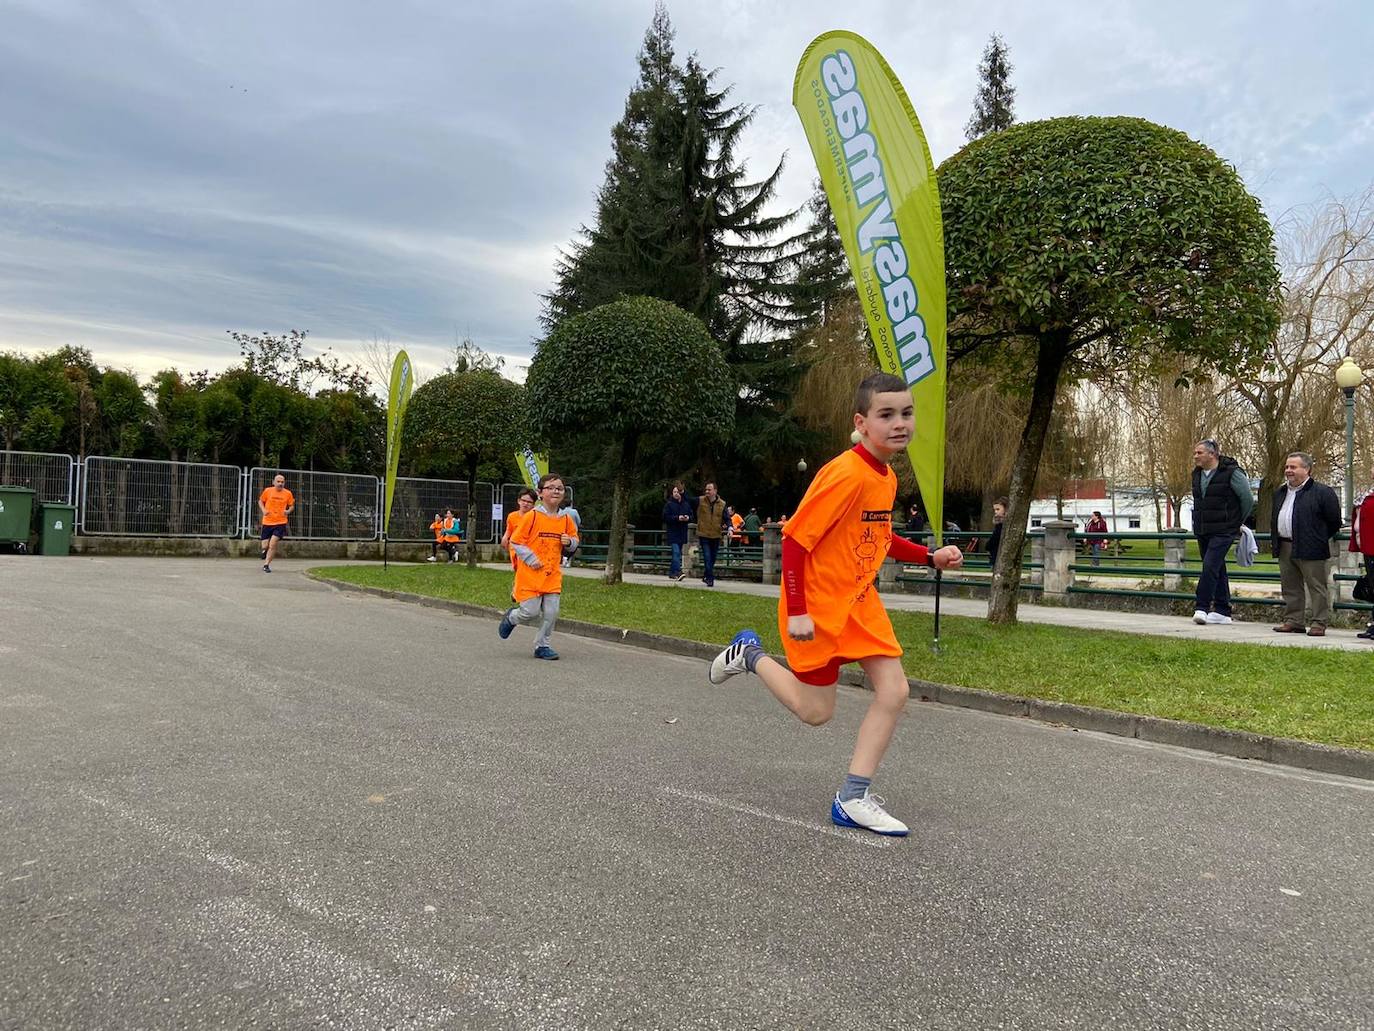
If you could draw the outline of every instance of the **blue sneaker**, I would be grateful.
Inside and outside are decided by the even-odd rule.
[[[883,807],[885,799],[865,791],[864,795],[857,799],[842,801],[837,793],[832,804],[831,817],[834,824],[843,827],[868,830],[881,835],[904,837],[910,833],[907,825],[888,814]]]
[[[534,651],[534,657],[545,660],[558,660],[560,657],[558,653],[549,646],[539,646]]]
[[[509,610],[503,614],[498,629],[499,636],[504,640],[509,638],[516,625],[509,619],[510,612]]]
[[[708,674],[708,678],[712,684],[723,684],[729,677],[749,671],[746,662],[746,652],[750,646],[762,648],[760,636],[751,629],[744,629],[735,635],[730,644],[712,661]]]

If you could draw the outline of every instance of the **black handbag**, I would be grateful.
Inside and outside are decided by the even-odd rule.
[[[1367,573],[1355,582],[1352,592],[1354,599],[1370,603],[1374,603],[1374,581],[1369,573]]]

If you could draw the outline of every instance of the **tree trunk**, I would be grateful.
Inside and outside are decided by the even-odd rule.
[[[467,482],[468,493],[466,515],[466,564],[471,569],[475,569],[477,565],[477,555],[475,547],[476,507],[475,492],[478,467],[477,454],[469,456],[467,471],[468,475]]]
[[[1057,333],[1040,337],[1036,374],[1029,410],[1012,472],[1008,513],[1004,522],[1003,537],[994,571],[989,601],[988,620],[992,623],[1015,624],[1022,559],[1034,486],[1050,423],[1060,373],[1069,353],[1067,333]]]
[[[628,503],[634,476],[634,470],[637,454],[638,434],[630,431],[621,441],[621,458],[613,486],[613,503],[606,569],[604,580],[607,584],[621,584],[623,577],[623,561],[628,513]]]

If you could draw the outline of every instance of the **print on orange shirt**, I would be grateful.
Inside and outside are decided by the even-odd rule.
[[[874,586],[878,572],[891,544],[891,507],[896,495],[897,477],[888,467],[879,472],[854,451],[846,451],[822,467],[783,532],[807,550],[804,571],[806,609],[815,624],[815,640],[795,641],[787,636],[786,597],[779,597],[779,627],[789,664],[794,671],[816,670],[836,658],[854,660],[875,656],[901,655],[888,615]]]
[[[577,531],[571,517],[564,515],[552,516],[542,511],[534,510],[527,514],[517,527],[511,538],[512,545],[522,545],[531,549],[542,564],[540,569],[533,569],[524,561],[518,561],[515,571],[514,595],[517,603],[539,595],[561,592],[562,570],[562,534],[576,539]]]
[[[285,488],[278,490],[272,486],[261,491],[260,500],[266,509],[262,519],[262,526],[275,526],[285,524],[289,521],[285,509],[294,505],[294,496],[290,490]]]

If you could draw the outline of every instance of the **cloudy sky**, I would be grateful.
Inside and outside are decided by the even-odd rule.
[[[358,0],[0,0],[0,350],[86,345],[100,361],[148,374],[165,367],[221,369],[238,358],[225,330],[309,329],[313,340],[352,357],[363,340],[390,338],[432,371],[461,336],[520,362],[529,356],[555,253],[591,215],[614,124],[636,75],[635,55],[652,14],[652,0],[581,2]],[[923,0],[838,5],[806,0],[695,0],[669,4],[681,55],[693,50],[758,111],[746,146],[751,170],[761,176],[787,154],[783,204],[804,200],[814,170],[789,96],[796,62],[811,39],[831,27],[857,30],[882,50],[912,98],[938,162],[962,145],[983,46],[998,31],[1010,47],[1019,121],[1071,114],[1138,115],[1181,129],[1234,163],[1273,219],[1324,197],[1354,195],[1374,181],[1374,78],[1368,71],[1374,7],[1361,3],[999,2],[959,5]]]

